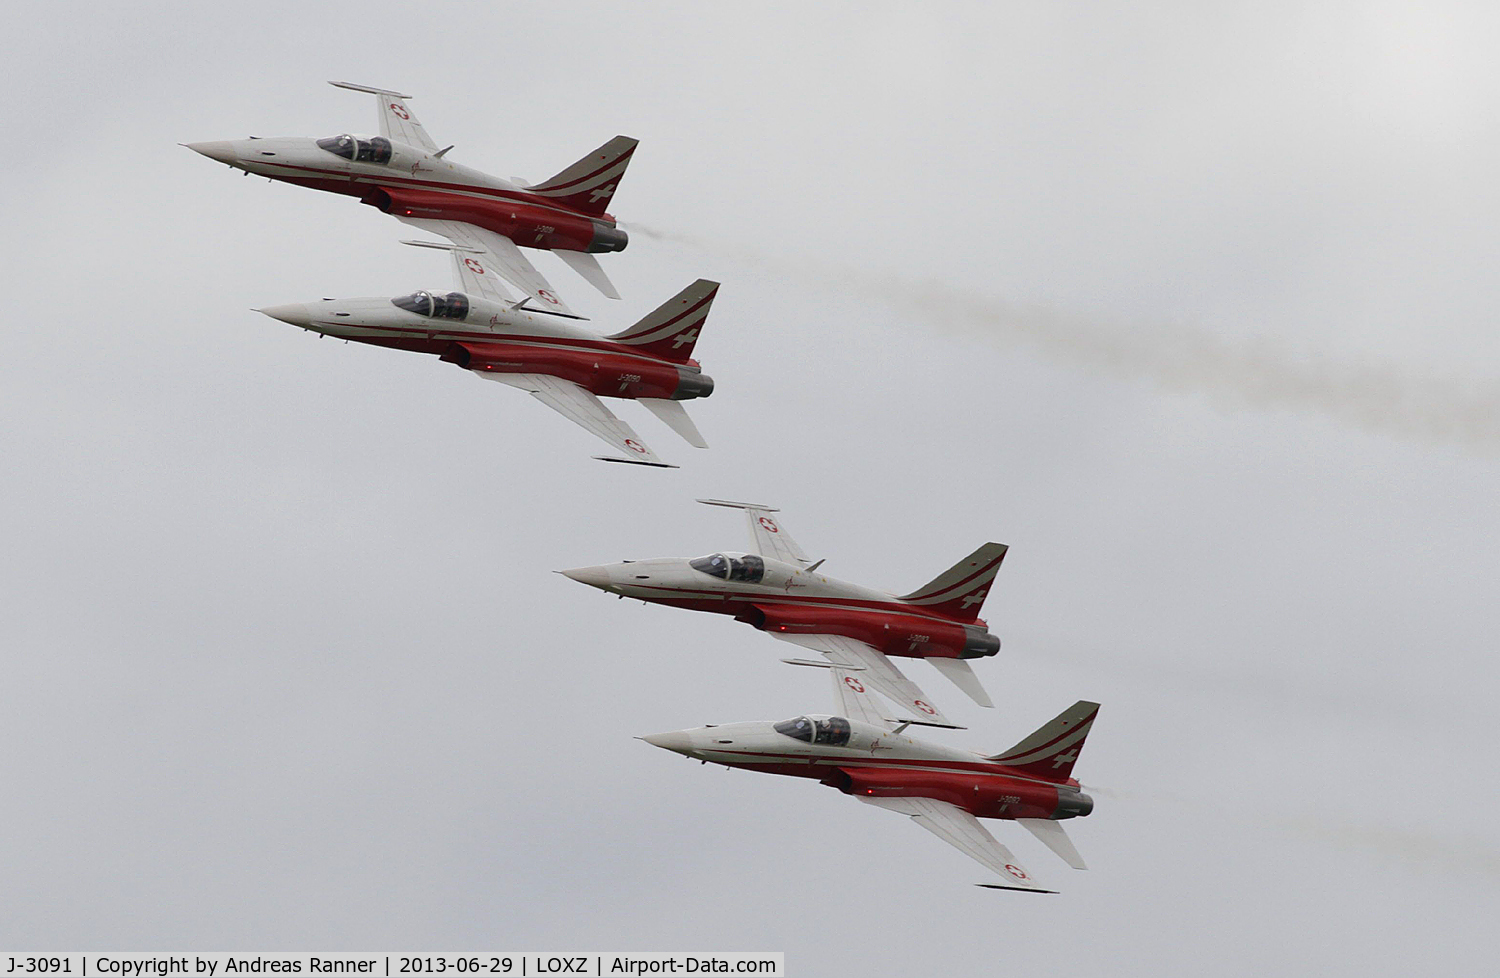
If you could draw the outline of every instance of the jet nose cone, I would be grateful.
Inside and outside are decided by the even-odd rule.
[[[229,164],[235,163],[238,158],[234,143],[230,141],[208,141],[182,145],[218,162]]]
[[[673,731],[643,736],[639,738],[651,745],[685,754],[689,753],[692,748],[692,740],[690,734],[686,731]]]
[[[608,567],[603,565],[598,566],[582,567],[558,571],[562,575],[581,583],[598,588],[607,589],[612,585],[612,578]]]
[[[293,325],[305,328],[310,326],[312,318],[306,304],[296,303],[266,307],[255,310],[274,319]]]

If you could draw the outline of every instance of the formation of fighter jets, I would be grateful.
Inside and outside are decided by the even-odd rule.
[[[776,722],[757,721],[708,726],[643,736],[644,741],[700,761],[782,775],[815,779],[861,801],[902,814],[1000,875],[1004,882],[979,884],[991,888],[1046,892],[1013,854],[987,831],[978,818],[1004,819],[1019,823],[1076,870],[1087,868],[1059,821],[1090,814],[1094,804],[1070,773],[1099,707],[1097,703],[1079,701],[1008,750],[988,757],[912,738],[903,732],[918,721],[886,719],[870,700],[863,673],[844,666],[830,666],[841,715],[808,714]]]
[[[823,561],[811,562],[765,505],[718,500],[698,500],[710,505],[740,508],[746,513],[754,553],[727,551],[696,558],[660,558],[562,570],[566,577],[610,592],[648,602],[729,615],[786,642],[821,653],[834,664],[867,671],[867,685],[930,722],[948,726],[947,717],[917,685],[906,678],[889,657],[924,658],[982,707],[993,707],[967,660],[998,654],[1000,641],[977,615],[1007,550],[1003,544],[987,543],[916,591],[900,596],[835,579],[817,572]]]
[[[559,574],[622,597],[729,616],[824,658],[782,661],[830,670],[841,715],[808,714],[779,722],[735,723],[650,735],[640,739],[701,761],[816,780],[873,805],[900,812],[994,871],[1003,881],[981,886],[1048,893],[978,819],[1015,820],[1074,868],[1086,868],[1059,821],[1090,814],[1093,804],[1071,772],[1099,706],[1082,700],[1000,755],[985,756],[918,740],[905,733],[912,726],[958,728],[924,691],[897,668],[892,658],[924,659],[981,707],[994,707],[970,662],[998,654],[1001,642],[978,616],[1008,548],[988,542],[915,591],[900,595],[825,576],[790,537],[770,506],[705,498],[701,503],[743,510],[751,533],[751,551],[722,551],[695,558],[656,558],[568,569]],[[694,447],[708,447],[682,403],[715,390],[693,353],[719,285],[701,278],[625,330],[606,335],[590,331],[519,249],[550,250],[608,298],[620,296],[594,255],[625,249],[629,239],[606,210],[638,142],[619,135],[546,181],[502,180],[448,160],[398,92],[343,82],[329,83],[376,96],[380,135],[258,138],[185,144],[192,150],[250,174],[354,197],[444,240],[403,243],[451,252],[456,290],[418,291],[391,298],[329,299],[264,307],[257,312],[323,336],[433,355],[482,377],[522,389],[606,442],[620,454],[602,460],[670,468],[600,398],[636,400]],[[870,692],[880,693],[910,717],[885,718]]]

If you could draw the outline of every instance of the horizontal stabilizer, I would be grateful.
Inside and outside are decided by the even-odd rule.
[[[1049,819],[1019,818],[1014,820],[1030,832],[1073,868],[1086,871],[1087,866],[1060,822]]]
[[[943,657],[928,657],[926,661],[930,663],[956,686],[982,707],[993,708],[993,703],[970,666],[967,660]]]
[[[552,252],[605,296],[612,299],[620,299],[621,297],[593,254],[559,249]]]
[[[706,449],[708,446],[681,402],[676,400],[653,398],[639,398],[638,402],[643,405],[694,447]]]

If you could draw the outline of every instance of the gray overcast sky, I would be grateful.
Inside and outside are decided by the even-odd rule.
[[[1493,963],[1500,874],[1497,691],[1497,189],[1500,14],[1483,4],[1091,4],[415,5],[20,5],[1,38],[10,139],[3,193],[8,356],[2,361],[0,697],[0,946],[90,949],[785,949],[792,974],[966,974],[1044,968],[1103,974],[1429,974]],[[977,749],[1000,750],[1079,697],[1105,704],[1078,774],[1110,790],[1071,832],[1093,869],[1074,873],[1014,827],[993,826],[1061,896],[1039,898],[977,890],[983,870],[907,823],[813,784],[695,766],[630,738],[658,730],[827,709],[824,677],[782,666],[772,641],[720,618],[616,602],[548,572],[582,563],[743,547],[741,520],[690,501],[708,495],[775,503],[799,541],[837,576],[905,591],[988,539],[1013,545],[986,611],[1006,650],[978,667],[1000,708],[980,711],[920,662],[909,670],[970,730],[938,737]],[[446,258],[397,245],[401,225],[353,201],[234,175],[175,144],[200,139],[372,129],[374,105],[328,78],[399,88],[454,158],[498,174],[542,178],[618,132],[643,140],[614,206],[621,220],[661,232],[605,260],[626,299],[606,301],[546,254],[536,264],[603,328],[618,329],[699,275],[725,283],[697,351],[720,388],[694,411],[713,449],[695,452],[633,404],[620,409],[680,471],[601,465],[591,438],[532,402],[427,358],[323,341],[247,311],[271,303],[447,286]]]

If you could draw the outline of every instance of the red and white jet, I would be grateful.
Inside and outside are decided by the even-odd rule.
[[[460,246],[420,241],[411,244],[451,251],[460,291],[446,293],[421,291],[393,298],[360,298],[280,305],[256,310],[268,316],[318,333],[357,342],[436,355],[483,378],[521,388],[619,450],[624,458],[596,457],[668,468],[630,427],[607,408],[600,396],[637,400],[696,448],[708,447],[680,401],[711,395],[715,385],[691,356],[719,284],[699,279],[627,330],[604,337],[568,320],[529,309],[529,298],[517,303],[500,282],[489,256],[470,235],[473,230],[457,224],[449,230]]]
[[[707,726],[645,736],[644,741],[700,761],[776,774],[816,779],[864,802],[910,816],[919,825],[999,874],[1003,882],[978,884],[991,888],[1053,893],[1039,885],[1009,849],[994,839],[978,819],[1004,819],[1020,824],[1076,870],[1087,868],[1059,821],[1090,814],[1094,805],[1071,772],[1100,705],[1080,701],[1005,752],[986,756],[916,739],[903,732],[915,721],[889,720],[876,710],[867,693],[864,673],[831,666],[842,716],[806,715],[777,722],[759,721]]]
[[[188,148],[229,166],[277,180],[355,197],[414,226],[447,236],[450,223],[471,225],[500,275],[549,311],[581,319],[566,306],[517,246],[551,250],[608,298],[620,296],[593,255],[624,250],[629,238],[606,209],[639,141],[619,135],[549,179],[533,185],[514,177],[509,182],[447,160],[451,146],[439,150],[399,93],[342,82],[330,82],[336,86],[377,96],[380,136],[283,137],[190,143]]]
[[[866,670],[866,684],[929,721],[952,726],[932,700],[891,662],[891,657],[924,658],[982,707],[993,707],[967,660],[997,654],[1001,642],[977,616],[1008,548],[1003,544],[987,543],[919,589],[901,596],[830,578],[816,572],[823,561],[811,562],[772,514],[778,510],[758,504],[704,499],[700,503],[744,509],[751,533],[754,553],[722,552],[698,558],[661,558],[576,568],[558,573],[625,598],[729,615],[781,640],[819,652],[838,665]]]

